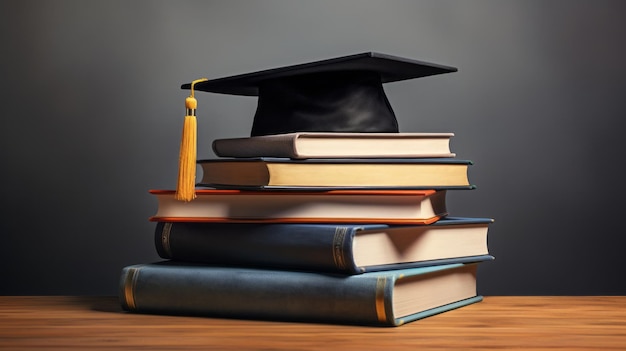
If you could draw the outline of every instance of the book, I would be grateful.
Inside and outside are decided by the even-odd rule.
[[[122,307],[130,312],[234,318],[390,326],[397,326],[422,318],[480,301],[482,296],[477,295],[476,286],[477,263],[465,264],[455,264],[363,273],[358,275],[346,275],[304,271],[270,270],[255,268],[215,266],[174,261],[140,264],[123,267],[120,279],[120,298]]]
[[[208,186],[277,188],[302,187],[329,187],[364,188],[371,187],[393,188],[402,187],[431,189],[440,188],[473,188],[469,181],[468,171],[472,161],[453,158],[386,159],[316,159],[296,160],[284,158],[223,158],[199,160],[198,163],[202,169],[201,186]]]
[[[313,158],[390,158],[455,157],[450,148],[450,141],[454,134],[450,133],[353,133],[331,132],[297,132],[291,133],[235,138],[227,138],[215,139],[212,144],[213,152],[220,157],[276,157],[300,159]]]
[[[151,190],[150,193],[157,198],[157,212],[148,219],[152,221],[185,222],[249,222],[334,223],[347,223],[430,224],[447,215],[446,190],[340,190],[318,191],[252,191],[229,189],[197,189],[197,198],[189,202],[175,200],[175,190]]]
[[[367,271],[392,269],[400,264],[404,267],[414,267],[450,263],[476,261],[478,256],[488,255],[487,239],[488,227],[493,219],[485,218],[446,217],[430,225],[396,226],[373,224],[282,224],[164,222],[157,222],[155,229],[154,242],[159,256],[166,259],[224,265],[324,271],[347,274],[361,274]]]

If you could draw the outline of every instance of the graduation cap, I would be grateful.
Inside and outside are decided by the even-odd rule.
[[[250,136],[256,136],[298,132],[355,132],[390,133],[399,132],[397,120],[383,89],[382,84],[434,75],[455,72],[458,68],[372,52],[363,53],[307,63],[294,65],[216,79],[201,79],[182,85],[181,89],[191,89],[191,94],[188,99],[193,98],[194,90],[215,93],[248,96],[258,96],[257,108],[254,117]],[[195,129],[195,110],[197,103],[195,99],[187,103],[186,127],[188,116],[193,115],[189,124],[189,129]],[[195,151],[187,151],[183,154],[184,140],[181,144],[181,160],[193,153],[193,168],[189,163],[186,167],[195,171]],[[182,200],[189,201],[190,196],[181,196]],[[193,180],[186,179],[187,185],[195,181],[195,175]],[[195,144],[195,132],[189,132],[192,136]],[[183,140],[187,139],[183,129]],[[179,171],[179,185],[182,179]]]
[[[258,96],[257,108],[252,125],[251,136],[277,134],[302,131],[333,132],[399,132],[396,117],[383,89],[383,84],[393,82],[458,71],[457,68],[371,52],[249,73],[195,83],[196,91],[247,96]],[[182,89],[190,89],[192,84],[183,84]]]

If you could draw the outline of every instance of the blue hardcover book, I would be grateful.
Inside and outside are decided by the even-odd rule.
[[[397,326],[439,313],[480,301],[482,297],[477,295],[476,286],[477,263],[465,264],[455,264],[364,273],[359,275],[346,275],[301,271],[273,270],[216,266],[170,261],[134,265],[123,268],[120,281],[120,298],[122,307],[128,311],[142,313],[203,316],[212,317],[312,322],[389,326]]]
[[[352,274],[358,274],[368,271],[392,269],[398,265],[416,267],[430,265],[475,261],[489,254],[487,242],[488,227],[494,220],[489,218],[446,217],[430,225],[411,225],[407,226],[378,224],[313,224],[279,223],[268,224],[246,223],[157,222],[155,230],[155,246],[161,258],[224,265],[236,265],[288,269],[300,269]]]
[[[319,158],[303,159],[258,157],[254,158],[229,158],[207,159],[198,161],[203,173],[198,185],[217,188],[266,189],[278,190],[327,189],[444,189],[475,189],[474,185],[470,183],[468,171],[473,162],[450,157],[442,158],[339,158],[323,159]]]

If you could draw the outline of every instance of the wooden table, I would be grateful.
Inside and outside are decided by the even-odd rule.
[[[610,297],[521,297],[487,296],[483,302],[397,327],[368,327],[221,319],[131,314],[121,311],[116,297],[56,297],[0,296],[0,350],[173,350],[382,350],[387,351],[407,349],[418,350],[479,350],[492,349],[558,350],[626,350],[626,296]]]

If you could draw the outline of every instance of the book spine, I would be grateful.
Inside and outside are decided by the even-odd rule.
[[[274,157],[289,158],[295,158],[299,157],[295,147],[295,135],[286,135],[284,136],[272,136],[268,138],[263,137],[224,139],[215,139],[212,144],[212,148],[215,154],[220,157],[258,157],[270,155]]]
[[[291,271],[262,271],[217,269],[206,266],[143,264],[123,268],[120,283],[120,298],[122,307],[127,311],[143,313],[193,315],[220,317],[300,321],[333,322],[395,326],[391,305],[391,300],[394,277],[389,275],[380,277],[350,276],[306,273]]]
[[[312,270],[351,274],[361,274],[365,269],[356,266],[353,254],[353,238],[359,227],[348,226],[294,224],[211,223],[184,222],[157,222],[155,229],[155,245],[160,258],[225,265],[240,265]]]

